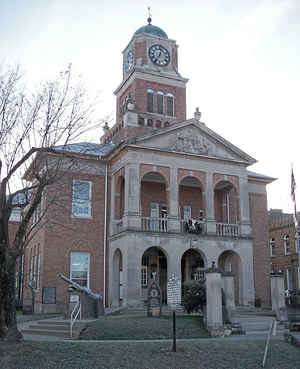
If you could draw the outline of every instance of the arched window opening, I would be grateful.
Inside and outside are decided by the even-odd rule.
[[[147,122],[147,126],[152,127],[153,125],[153,120],[152,119],[148,119]]]
[[[161,122],[162,121],[158,120],[156,122],[156,127],[159,128],[161,127]]]
[[[146,120],[142,117],[139,117],[138,120],[138,124],[142,126],[144,125],[145,121]]]
[[[273,238],[271,238],[269,242],[270,250],[270,256],[273,257],[276,255],[276,251],[275,246],[276,246],[275,239]]]
[[[284,244],[284,251],[285,255],[290,255],[290,239],[288,234],[285,234],[283,238]]]
[[[168,94],[167,97],[167,115],[170,116],[174,116],[174,96],[172,94]]]
[[[163,95],[164,96],[163,92],[159,91],[158,90],[157,97],[157,113],[159,114],[163,114],[164,109],[163,104],[164,99]]]
[[[147,91],[147,111],[149,112],[153,112],[154,102],[153,104],[154,100],[154,91],[149,89]]]

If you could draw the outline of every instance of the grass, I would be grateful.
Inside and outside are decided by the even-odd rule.
[[[77,343],[63,342],[25,342],[18,344],[0,343],[0,368],[11,369],[205,369],[254,369],[261,368],[264,350],[265,340],[256,341],[223,339],[216,340],[203,340],[199,342],[177,342],[177,352],[171,352],[171,343],[130,343],[126,342],[110,343],[81,342]],[[274,340],[271,344],[266,364],[266,369],[299,369],[300,350],[282,341]]]
[[[165,339],[172,338],[173,326],[172,317],[166,316],[159,318],[140,316],[109,316],[100,318],[96,321],[89,323],[86,329],[81,333],[80,338],[82,340],[136,340],[159,339]],[[177,338],[199,338],[208,337],[208,334],[203,324],[202,318],[198,316],[178,316],[176,319],[176,334]]]

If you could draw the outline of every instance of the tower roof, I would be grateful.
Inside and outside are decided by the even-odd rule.
[[[134,35],[138,35],[144,33],[160,37],[166,39],[168,39],[168,37],[166,33],[160,28],[151,24],[147,24],[147,25],[140,27],[134,34]]]

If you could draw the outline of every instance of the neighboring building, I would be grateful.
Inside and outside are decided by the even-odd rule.
[[[186,79],[180,75],[178,67],[178,45],[161,29],[152,25],[150,20],[149,24],[137,30],[123,52],[123,80],[115,92],[117,101],[116,122],[112,128],[105,126],[101,144],[82,143],[63,148],[77,159],[76,167],[69,168],[62,181],[45,192],[41,208],[47,207],[53,194],[61,194],[61,200],[50,208],[46,215],[49,221],[37,234],[25,252],[25,288],[31,279],[36,289],[36,311],[62,311],[68,299],[67,284],[57,277],[61,273],[105,296],[106,306],[128,306],[143,304],[149,284],[155,279],[159,282],[163,295],[163,302],[167,303],[166,287],[168,278],[174,273],[183,281],[200,278],[214,260],[223,270],[235,272],[236,302],[251,306],[258,297],[265,305],[270,303],[270,258],[268,242],[268,221],[266,185],[275,179],[246,170],[256,160],[214,132],[201,121],[201,114],[197,108],[193,118],[186,120]],[[58,155],[64,149],[57,146]]]
[[[284,273],[285,285],[285,289],[293,290],[300,289],[299,282],[300,275],[297,238],[293,214],[284,213],[279,209],[271,209],[269,212],[269,242],[271,261],[271,269],[275,271],[281,271]]]

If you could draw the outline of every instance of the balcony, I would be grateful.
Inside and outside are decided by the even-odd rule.
[[[216,227],[210,227],[210,231],[208,231],[208,225],[206,220],[192,219],[188,221],[184,220],[180,220],[180,227],[176,232],[183,234],[193,234],[201,236],[208,235],[213,235],[225,237],[240,237],[241,233],[240,224],[216,223],[210,223]],[[118,234],[126,230],[133,230],[146,232],[150,232],[165,233],[170,232],[169,225],[169,221],[168,217],[159,218],[143,217],[136,218],[136,226],[131,226],[129,220],[129,224],[122,219],[116,220],[113,223],[112,231],[112,235]],[[174,230],[173,228],[172,232],[173,234]]]

